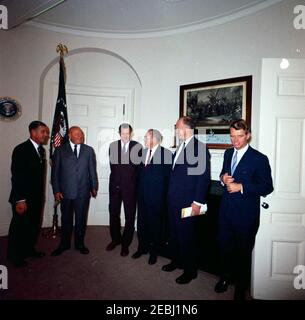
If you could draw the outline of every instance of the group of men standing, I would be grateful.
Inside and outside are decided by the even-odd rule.
[[[116,246],[121,245],[121,256],[127,256],[134,232],[136,209],[138,209],[137,221],[138,249],[132,256],[135,260],[145,254],[149,254],[148,264],[155,264],[160,253],[162,222],[167,213],[169,225],[169,245],[170,263],[162,267],[163,272],[171,272],[178,268],[184,271],[175,281],[179,284],[186,284],[197,277],[197,235],[196,226],[198,217],[206,200],[210,179],[210,155],[207,147],[194,136],[194,121],[189,117],[180,117],[176,123],[176,132],[181,143],[174,154],[169,150],[161,146],[162,136],[158,130],[149,129],[144,136],[145,149],[140,143],[132,140],[132,127],[128,124],[122,124],[119,128],[120,139],[110,144],[109,155],[111,172],[109,186],[109,208],[111,241],[105,249],[111,252]],[[219,216],[218,236],[221,260],[221,277],[215,288],[215,292],[225,292],[232,281],[236,283],[235,298],[243,298],[249,283],[251,259],[251,254],[259,224],[260,197],[273,192],[271,172],[267,157],[249,146],[250,131],[245,121],[239,119],[230,125],[230,135],[233,148],[226,150],[220,179],[224,189]],[[35,247],[44,199],[43,185],[45,169],[44,156],[40,156],[41,145],[48,143],[48,127],[43,123],[35,120],[29,127],[30,139],[14,149],[12,160],[12,190],[10,200],[13,210],[13,216],[9,232],[8,259],[18,266],[24,265],[26,256],[43,257],[43,253],[36,251]],[[71,238],[73,227],[73,213],[75,213],[75,248],[83,254],[88,254],[89,250],[84,242],[87,216],[90,198],[97,196],[98,184],[94,149],[84,144],[84,135],[80,127],[71,127],[69,131],[69,141],[55,150],[52,163],[51,179],[55,200],[61,204],[61,216],[62,232],[60,246],[51,253],[54,257],[71,248]],[[122,233],[120,218],[122,202],[125,215],[125,226]],[[190,217],[184,218],[181,211],[187,207],[191,212]],[[232,256],[239,263],[232,266]]]
[[[169,238],[171,263],[162,267],[163,271],[169,272],[179,268],[183,269],[182,275],[176,279],[176,283],[183,284],[188,283],[197,276],[196,259],[196,217],[182,219],[181,209],[192,206],[192,215],[198,215],[202,204],[206,203],[206,195],[210,180],[210,157],[206,146],[197,140],[193,134],[194,126],[192,119],[188,117],[181,117],[176,124],[177,133],[182,143],[173,157],[171,151],[161,146],[162,136],[158,130],[150,129],[146,132],[144,139],[145,147],[143,151],[140,144],[131,140],[132,128],[129,124],[121,125],[119,129],[121,139],[110,144],[110,164],[111,168],[109,193],[110,197],[109,209],[110,213],[110,229],[112,240],[107,246],[107,250],[113,250],[117,245],[121,245],[121,255],[126,257],[129,253],[128,247],[131,242],[134,229],[136,207],[138,203],[137,229],[138,237],[138,249],[131,257],[136,259],[149,252],[148,264],[155,264],[160,250],[162,222],[167,210],[169,215]],[[120,211],[122,201],[124,206],[125,216],[125,228],[121,236]]]

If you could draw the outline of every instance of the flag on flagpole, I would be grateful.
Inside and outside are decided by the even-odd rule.
[[[59,83],[58,94],[53,121],[51,136],[50,147],[50,160],[52,157],[54,150],[68,140],[68,128],[69,130],[68,121],[67,111],[66,98],[65,86],[64,65],[64,61],[62,57],[60,57],[60,62]]]

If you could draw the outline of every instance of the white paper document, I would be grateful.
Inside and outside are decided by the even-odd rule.
[[[186,207],[181,210],[181,218],[184,218],[194,216],[196,215],[191,215],[192,209],[192,207]],[[203,204],[202,206],[201,204],[199,215],[202,215],[206,213],[207,209],[207,204]]]

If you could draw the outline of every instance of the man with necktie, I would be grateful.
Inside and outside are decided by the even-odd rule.
[[[169,226],[170,236],[169,241],[171,261],[170,263],[161,267],[163,271],[170,272],[178,268],[183,268],[183,274],[176,279],[177,284],[184,284],[188,283],[197,277],[197,233],[196,227],[201,206],[206,203],[206,196],[210,181],[210,156],[205,144],[201,143],[194,135],[194,121],[189,117],[181,117],[176,123],[176,128],[178,136],[181,142],[175,153],[171,172],[169,180],[168,201],[169,215]],[[192,217],[182,218],[181,210],[187,207],[192,207]]]
[[[8,240],[8,249],[7,254],[8,260],[16,266],[20,267],[26,265],[26,257],[32,257],[39,258],[45,255],[43,252],[36,251],[35,247],[40,230],[45,194],[45,182],[46,170],[45,151],[42,145],[47,145],[49,137],[49,129],[42,121],[32,121],[29,126],[30,138],[24,142],[15,147],[12,156],[11,170],[12,174],[12,188],[9,201],[12,205],[13,216],[10,224]]]
[[[138,249],[131,257],[136,259],[149,252],[149,258],[148,263],[151,265],[156,263],[160,248],[162,224],[162,222],[167,211],[166,204],[169,177],[172,163],[172,153],[160,145],[162,141],[162,134],[157,130],[153,129],[149,129],[144,136],[145,148],[143,152],[143,160],[139,168],[138,199],[137,231],[138,239]]]
[[[129,253],[129,246],[133,239],[135,219],[137,194],[137,184],[138,168],[141,161],[142,149],[142,145],[135,141],[131,140],[132,132],[133,130],[130,124],[124,123],[119,126],[120,140],[111,143],[109,149],[110,168],[109,193],[109,206],[111,242],[107,245],[106,250],[109,251],[113,250],[117,245],[121,244],[121,256],[126,257]],[[124,206],[125,220],[125,225],[123,233],[121,233],[121,222],[120,218],[122,202]]]
[[[91,197],[96,197],[98,189],[98,181],[96,169],[96,160],[95,153],[92,147],[84,144],[84,134],[80,127],[74,126],[69,129],[69,141],[55,150],[52,160],[51,180],[55,201],[61,203],[61,241],[59,247],[51,253],[54,256],[58,256],[71,247],[71,239],[73,228],[73,213],[75,213],[75,224],[74,241],[75,249],[82,254],[88,254],[89,250],[85,245],[84,241],[85,235],[88,211]]]
[[[215,291],[219,293],[226,291],[231,282],[235,281],[235,291],[234,298],[239,300],[245,298],[245,292],[250,285],[251,259],[252,252],[255,242],[255,237],[259,226],[260,212],[260,197],[270,194],[273,190],[273,185],[270,165],[267,157],[258,151],[254,149],[248,144],[251,136],[250,130],[247,124],[244,120],[240,119],[231,123],[230,128],[230,137],[233,148],[227,149],[224,154],[223,168],[220,175],[220,179],[224,187],[224,191],[221,202],[219,215],[218,228],[218,238],[220,250],[221,266],[220,280],[215,287]]]

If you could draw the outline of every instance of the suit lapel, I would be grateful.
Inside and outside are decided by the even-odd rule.
[[[80,149],[79,154],[77,159],[79,159],[82,155],[84,151],[84,147],[83,144],[80,144]]]
[[[231,173],[229,174],[232,175],[231,170],[231,165],[232,159],[234,152],[234,148],[230,148],[232,149],[229,149],[228,154],[228,162],[227,166],[228,166],[227,172]]]
[[[152,164],[154,164],[154,159],[157,159],[158,162],[156,163],[163,163],[162,160],[162,149],[160,145],[159,144],[150,162]]]
[[[238,175],[241,167],[243,167],[244,164],[247,163],[248,159],[251,154],[251,149],[253,149],[249,146],[247,150],[239,162],[235,169],[234,173],[233,177],[234,176]],[[231,169],[231,164],[233,153],[235,152],[233,152],[230,158],[231,158],[230,163],[230,171]],[[234,149],[232,150],[234,151]]]
[[[28,148],[30,153],[32,154],[32,158],[35,159],[35,160],[40,162],[40,157],[33,144],[30,140],[29,138],[28,140]]]

